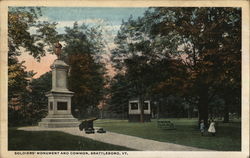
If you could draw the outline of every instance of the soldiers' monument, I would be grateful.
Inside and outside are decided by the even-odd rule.
[[[56,59],[50,67],[51,67],[52,71],[52,89],[46,95],[48,98],[48,115],[39,122],[39,126],[44,127],[52,128],[61,127],[77,127],[79,124],[78,120],[73,117],[71,113],[71,96],[72,98],[74,92],[69,91],[67,87],[67,74],[69,66],[63,61],[61,59],[61,50],[62,46],[58,41],[55,46],[55,55],[56,53],[58,59]]]

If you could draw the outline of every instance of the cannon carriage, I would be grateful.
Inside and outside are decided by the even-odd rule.
[[[95,130],[93,126],[94,125],[94,121],[98,119],[99,118],[89,118],[91,119],[86,119],[81,122],[79,126],[79,130],[82,131],[83,131],[84,128],[85,133],[88,134],[95,133]],[[106,131],[102,128],[101,128],[97,130],[97,133],[106,133]]]

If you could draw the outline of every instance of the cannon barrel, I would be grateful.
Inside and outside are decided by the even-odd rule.
[[[83,120],[79,126],[79,128],[82,132],[83,129],[94,129],[93,126],[93,122],[99,118],[91,118],[89,119]]]
[[[98,119],[99,118],[88,118],[90,119],[86,119],[86,121],[94,121]]]

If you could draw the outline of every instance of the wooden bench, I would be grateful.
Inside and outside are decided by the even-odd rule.
[[[158,128],[165,129],[169,130],[176,129],[174,125],[171,121],[163,120],[158,120],[157,123]]]

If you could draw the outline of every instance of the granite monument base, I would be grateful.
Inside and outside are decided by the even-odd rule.
[[[39,126],[42,127],[51,128],[55,128],[72,127],[78,127],[80,123],[80,122],[70,114],[56,114],[52,115],[49,115],[41,120],[41,122],[39,122]]]

